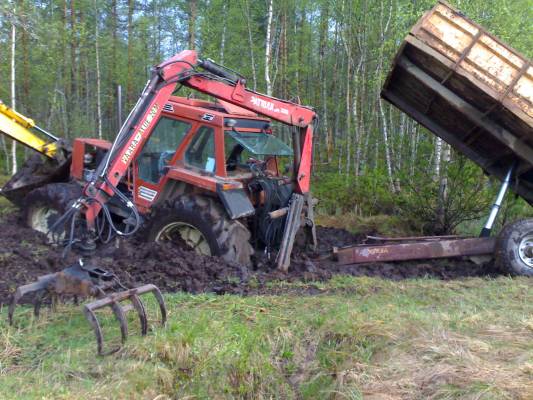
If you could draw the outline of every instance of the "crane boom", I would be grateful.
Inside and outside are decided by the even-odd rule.
[[[17,112],[0,101],[0,132],[17,141],[25,146],[34,150],[44,155],[49,158],[54,158],[57,152],[57,145],[54,143],[59,139],[49,133],[38,127],[33,120]],[[35,129],[49,137],[53,141],[47,142],[33,132],[32,129]]]

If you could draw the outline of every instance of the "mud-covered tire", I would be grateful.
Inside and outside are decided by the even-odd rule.
[[[239,221],[229,219],[221,204],[214,199],[208,197],[196,195],[182,195],[170,206],[154,210],[148,232],[148,240],[157,242],[162,232],[172,224],[182,223],[195,228],[203,235],[209,246],[209,255],[220,257],[229,262],[235,262],[247,266],[251,264],[251,257],[254,251],[250,243],[251,232]]]
[[[497,239],[496,245],[495,256],[496,265],[503,271],[514,275],[533,276],[533,254],[532,250],[525,250],[529,247],[533,247],[533,219],[524,219],[505,226],[500,233]]]
[[[72,203],[82,195],[82,188],[75,182],[67,183],[52,183],[33,190],[25,197],[22,209],[22,217],[25,224],[33,229],[43,233],[47,233],[60,216],[61,217]]]

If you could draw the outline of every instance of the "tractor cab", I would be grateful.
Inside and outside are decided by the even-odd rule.
[[[272,134],[270,121],[238,107],[229,105],[179,97],[171,97],[153,131],[133,165],[132,175],[136,204],[146,209],[164,199],[160,196],[169,179],[184,182],[199,190],[216,194],[220,187],[248,191],[250,181],[260,175],[282,179],[278,170],[278,157],[293,157],[292,149]]]

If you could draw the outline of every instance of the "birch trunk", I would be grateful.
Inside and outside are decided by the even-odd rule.
[[[270,74],[271,55],[272,45],[272,31],[273,9],[273,0],[269,0],[268,12],[267,29],[266,35],[265,54],[265,73],[266,91],[268,96],[272,96],[272,86]]]
[[[97,123],[98,137],[102,140],[102,121],[101,98],[101,76],[100,67],[99,44],[99,29],[98,25],[99,17],[97,2],[97,0],[94,1],[96,18],[95,27],[95,48],[96,68],[97,94],[96,92],[97,108]]]
[[[442,139],[438,137],[436,137],[435,145],[434,172],[433,178],[436,183],[439,179],[441,175],[441,168],[442,146]]]
[[[223,4],[222,14],[223,22],[221,40],[219,58],[221,64],[224,64],[224,55],[226,39],[227,19],[227,5],[225,1]]]
[[[15,62],[16,54],[16,27],[14,22],[12,22],[11,31],[11,41],[12,39],[11,48],[11,107],[16,111],[16,93],[15,89],[16,73],[16,66]],[[16,141],[12,141],[11,155],[12,159],[12,164],[11,173],[14,174],[17,172],[18,166],[17,168],[16,145]],[[15,10],[14,11],[14,15],[16,15]]]
[[[448,163],[449,163],[451,154],[450,147],[447,143],[442,144],[442,161],[442,167],[440,170],[439,191],[438,206],[437,215],[440,232],[437,232],[444,234],[448,233],[448,222],[446,217],[448,194],[448,182],[447,171],[446,171]]]
[[[382,121],[383,139],[385,148],[386,164],[389,181],[392,192],[396,193],[397,191],[393,177],[391,152],[389,136],[390,138],[388,123],[383,107],[382,100],[380,97],[379,85],[376,92],[379,110]],[[381,81],[381,75],[383,67],[383,57],[384,53],[385,37],[389,27],[392,15],[392,1],[390,6],[389,15],[386,23],[383,27],[384,11],[383,0],[381,2],[381,14],[380,23],[381,27],[380,32],[380,52],[377,71],[377,81]]]

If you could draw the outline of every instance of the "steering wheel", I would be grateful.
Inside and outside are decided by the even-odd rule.
[[[174,154],[175,152],[170,150],[166,150],[166,151],[161,152],[159,157],[158,164],[158,171],[160,175],[163,175],[165,171],[164,169]]]

